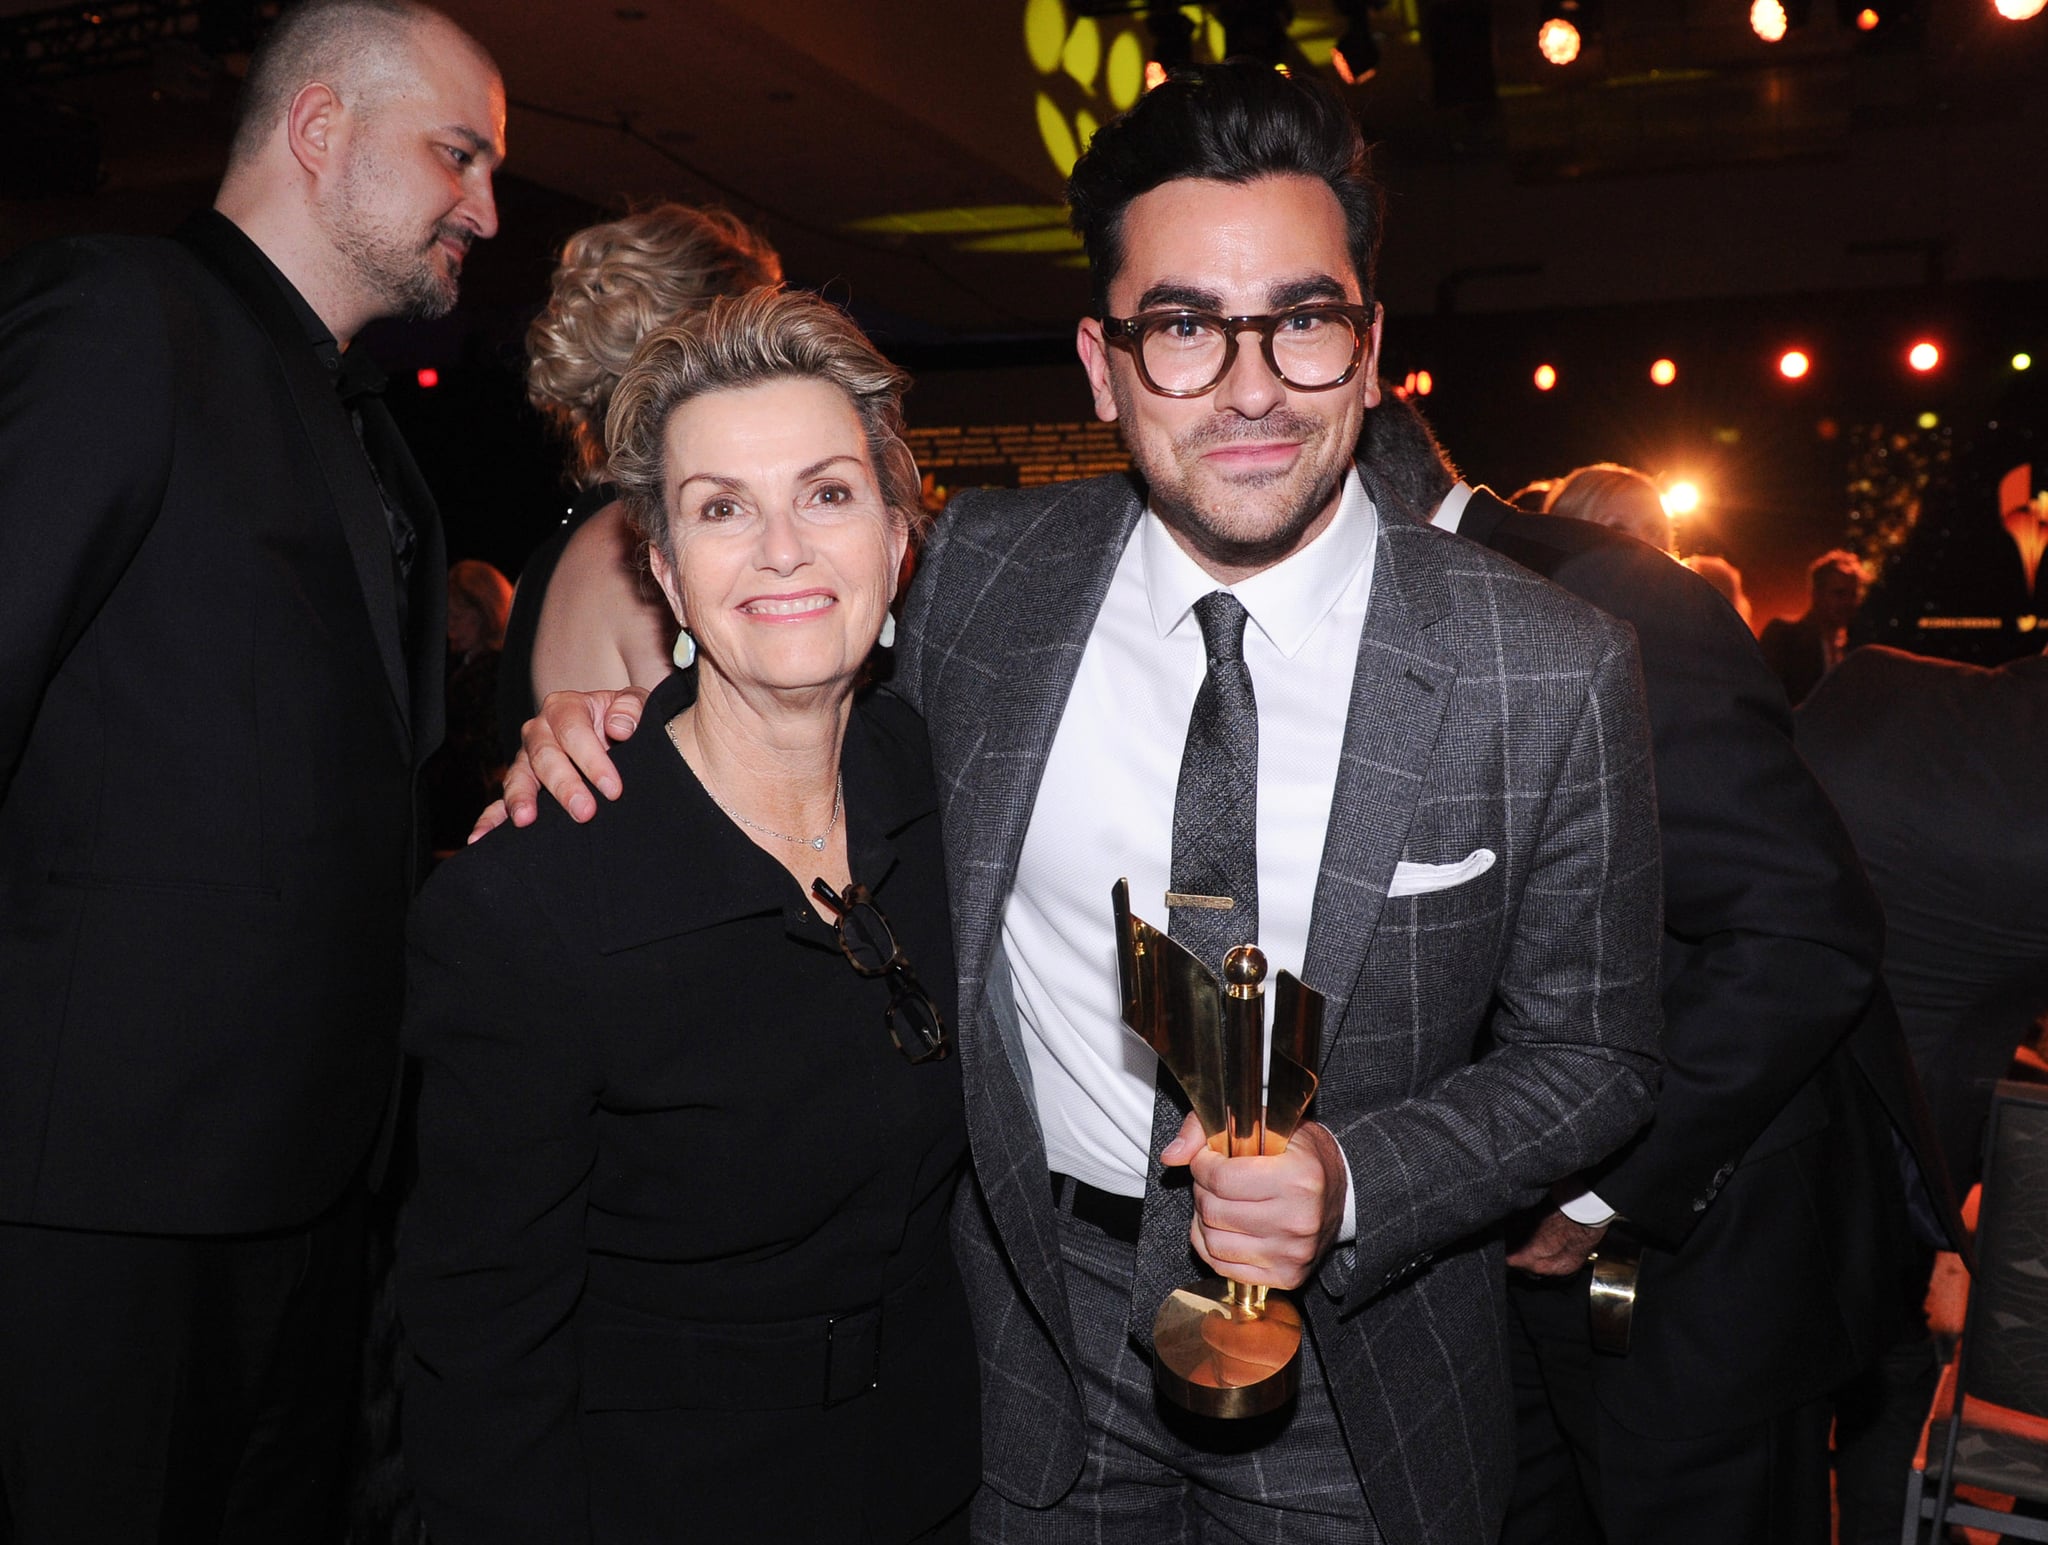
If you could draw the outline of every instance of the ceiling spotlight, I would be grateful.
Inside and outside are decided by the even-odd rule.
[[[1932,411],[1923,411],[1917,417],[1916,422],[1918,427],[1923,430],[1932,430],[1938,427],[1940,422],[1938,414]]]
[[[1551,64],[1559,66],[1569,65],[1579,57],[1582,42],[1579,30],[1572,22],[1560,16],[1546,18],[1539,29],[1536,45],[1542,57]]]
[[[1749,23],[1755,36],[1768,43],[1777,43],[1785,37],[1788,29],[1787,11],[1781,0],[1754,0],[1749,11]]]
[[[2033,361],[2029,353],[2023,351],[2014,354],[2010,362],[2012,370],[2025,372],[2031,368]]]
[[[1939,348],[1931,341],[1922,340],[1914,344],[1908,351],[1907,362],[1914,371],[1922,373],[1930,372],[1938,366],[1941,356]]]
[[[1650,369],[1650,378],[1655,385],[1662,387],[1671,385],[1676,380],[1677,368],[1674,362],[1667,358],[1660,358],[1654,362]]]
[[[1701,492],[1697,484],[1690,481],[1680,481],[1673,484],[1660,496],[1665,513],[1669,516],[1686,516],[1697,512],[1701,502]]]
[[[1872,8],[1864,7],[1857,12],[1854,19],[1854,25],[1860,32],[1869,33],[1875,31],[1881,23],[1882,19],[1878,11]]]
[[[1778,362],[1778,370],[1783,377],[1789,380],[1801,379],[1807,375],[1811,367],[1811,362],[1807,354],[1795,349],[1783,353]]]
[[[1554,367],[1546,363],[1539,365],[1534,373],[1533,381],[1537,390],[1547,392],[1553,389],[1557,383],[1558,373]]]
[[[2029,20],[2041,13],[2048,0],[1994,0],[1994,8],[2000,16],[2008,20],[2017,21]]]

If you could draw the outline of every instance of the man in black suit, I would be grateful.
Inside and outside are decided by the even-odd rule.
[[[468,246],[496,230],[490,175],[502,156],[504,97],[489,57],[443,17],[403,0],[314,0],[280,20],[254,61],[218,201],[169,240],[82,238],[25,251],[0,270],[0,1475],[16,1541],[316,1540],[329,1529],[351,1421],[361,1293],[361,1187],[394,1089],[405,911],[418,868],[416,770],[440,738],[444,565],[437,513],[350,339],[375,317],[447,311]]]
[[[1810,602],[1807,612],[1794,621],[1775,617],[1765,625],[1759,641],[1764,658],[1779,679],[1791,704],[1797,706],[1844,656],[1848,626],[1853,621],[1863,595],[1863,569],[1856,555],[1845,550],[1833,550],[1815,559],[1809,567]]]
[[[1829,1393],[1868,1362],[1899,1321],[1895,1285],[1911,1246],[1889,1117],[1927,1147],[1895,1021],[1876,992],[1881,916],[1845,831],[1793,748],[1785,702],[1738,617],[1714,589],[1660,552],[1600,526],[1520,512],[1458,479],[1413,405],[1388,397],[1368,418],[1362,462],[1382,504],[1461,532],[1634,625],[1651,712],[1664,861],[1666,1069],[1652,1124],[1634,1144],[1559,1195],[1511,1258],[1523,1469],[1504,1542],[1826,1540]],[[1642,1252],[1638,1293],[1626,1356],[1594,1351],[1589,1326],[1587,1257],[1624,1239]]]

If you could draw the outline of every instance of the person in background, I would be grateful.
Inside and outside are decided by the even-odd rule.
[[[669,673],[677,629],[650,576],[625,509],[604,479],[604,422],[612,392],[641,339],[655,328],[690,316],[716,297],[781,283],[780,258],[760,233],[726,211],[664,202],[578,232],[565,243],[546,306],[528,329],[528,398],[569,444],[569,474],[579,491],[561,530],[537,547],[522,567],[499,672],[498,716],[502,762],[518,754],[518,730],[549,691],[599,686],[651,688]]]
[[[1979,1179],[1982,1136],[1994,1086],[2048,1007],[2048,822],[2042,816],[2042,769],[2048,766],[2048,657],[2036,656],[1988,670],[1874,646],[1852,650],[1795,712],[1799,748],[1847,824],[1886,911],[1884,975],[1925,1088],[1949,1165],[1962,1189]],[[1877,1370],[1846,1392],[1837,1415],[1843,1545],[1899,1538],[1907,1467],[1938,1376],[1938,1357],[1920,1314],[1933,1262],[1926,1251],[1901,1292],[1920,1334],[1902,1341]]]
[[[1511,507],[1531,513],[1542,513],[1544,503],[1557,480],[1545,478],[1531,481],[1515,491],[1506,501]]]
[[[438,857],[460,848],[478,813],[499,795],[506,759],[501,755],[497,721],[497,690],[500,658],[514,587],[497,568],[482,560],[466,559],[451,565],[448,577],[446,734],[442,745],[422,772],[428,799],[431,844]]]
[[[1838,549],[1822,554],[1809,565],[1809,606],[1801,617],[1791,620],[1773,618],[1763,628],[1759,642],[1765,657],[1780,680],[1790,702],[1797,707],[1825,675],[1839,663],[1847,650],[1847,631],[1862,600],[1866,575],[1861,562],[1853,552]]]
[[[1870,1363],[1899,1325],[1891,1284],[1914,1248],[1890,1134],[1896,1129],[1939,1176],[1940,1146],[1917,1119],[1911,1069],[1894,1022],[1869,1012],[1881,942],[1879,910],[1841,823],[1795,750],[1785,707],[1752,639],[1703,581],[1626,536],[1581,522],[1519,512],[1459,481],[1414,402],[1385,398],[1367,417],[1361,466],[1377,500],[1490,547],[1630,624],[1639,642],[1651,717],[1663,856],[1665,1073],[1652,1124],[1636,1142],[1556,1194],[1509,1258],[1521,1467],[1504,1545],[1718,1545],[1766,1538],[1825,1545],[1829,1518],[1828,1427],[1831,1392]],[[1589,1322],[1587,1253],[1641,1252],[1632,1340],[1624,1356],[1594,1349]]]
[[[1669,556],[1672,546],[1671,526],[1656,485],[1648,476],[1632,468],[1612,463],[1597,463],[1575,469],[1547,490],[1541,512],[1617,529]]]
[[[281,14],[251,61],[216,203],[167,240],[94,237],[36,246],[0,266],[0,1110],[0,1478],[15,1545],[331,1539],[357,1402],[367,1202],[399,1070],[404,916],[426,857],[418,840],[417,770],[441,738],[445,586],[439,514],[353,340],[377,317],[440,317],[455,304],[466,254],[498,230],[492,178],[504,155],[505,91],[486,51],[442,15],[407,0],[310,0]]]
[[[1754,631],[1753,609],[1744,589],[1741,572],[1731,561],[1719,555],[1695,554],[1682,560],[1684,565],[1719,591],[1748,626]]]
[[[421,1060],[418,1185],[401,1239],[400,1306],[416,1359],[405,1392],[405,1453],[436,1545],[611,1545],[741,1539],[831,1545],[962,1539],[980,1465],[973,1333],[946,1226],[967,1153],[939,804],[921,722],[898,698],[854,695],[874,648],[894,636],[890,608],[906,548],[925,523],[899,410],[905,379],[838,309],[808,294],[758,289],[645,338],[609,409],[610,466],[695,665],[658,685],[618,763],[634,792],[582,827],[563,816],[488,838],[443,864],[415,907],[405,1044]]]

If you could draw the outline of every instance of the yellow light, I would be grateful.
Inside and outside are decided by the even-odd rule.
[[[1685,516],[1696,512],[1701,502],[1701,493],[1699,487],[1691,481],[1679,481],[1664,492],[1661,500],[1665,513],[1670,516]]]
[[[1865,8],[1858,13],[1855,19],[1855,25],[1859,30],[1867,33],[1874,30],[1880,25],[1881,17],[1875,9]]]
[[[1025,9],[1024,24],[1027,52],[1035,69],[1041,74],[1052,74],[1058,70],[1067,35],[1067,24],[1062,0],[1030,0]]]
[[[1914,344],[1908,352],[1907,361],[1910,367],[1917,372],[1926,373],[1936,368],[1940,361],[1940,351],[1934,343],[1924,340]]]
[[[2016,371],[2025,371],[2031,368],[2033,362],[2030,354],[2022,351],[2013,355],[2011,361],[2011,368]]]
[[[2014,21],[2028,20],[2040,14],[2048,0],[1994,0],[1994,6],[1998,14],[2003,18]]]
[[[1537,45],[1543,58],[1554,65],[1561,66],[1570,65],[1580,54],[1581,36],[1575,25],[1561,17],[1552,17],[1545,20],[1539,29]]]
[[[1433,378],[1430,372],[1425,369],[1416,373],[1414,391],[1421,396],[1429,396],[1433,390]]]
[[[1754,0],[1749,12],[1749,23],[1755,35],[1764,42],[1773,43],[1781,41],[1786,35],[1788,28],[1788,16],[1781,0]]]
[[[1650,369],[1650,378],[1655,385],[1662,387],[1671,385],[1676,380],[1677,368],[1674,362],[1667,358],[1660,358],[1654,362]]]
[[[1806,354],[1798,350],[1790,350],[1783,354],[1778,363],[1778,368],[1781,375],[1790,380],[1797,380],[1807,375],[1811,367],[1811,362]]]
[[[1918,415],[1916,422],[1919,428],[1926,430],[1931,430],[1937,428],[1940,422],[1937,414],[1931,411],[1924,411]]]
[[[1546,363],[1539,366],[1534,373],[1533,380],[1537,390],[1547,392],[1553,389],[1557,383],[1558,374],[1554,367]]]
[[[1106,84],[1111,106],[1119,111],[1127,109],[1136,101],[1143,89],[1144,67],[1144,49],[1136,31],[1125,31],[1118,36],[1111,46],[1107,57]]]

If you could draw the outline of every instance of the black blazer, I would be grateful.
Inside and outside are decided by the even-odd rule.
[[[1910,1237],[1889,1127],[1919,1138],[1934,1176],[1941,1166],[1910,1106],[1915,1086],[1895,1026],[1876,997],[1882,918],[1843,825],[1794,749],[1786,701],[1741,620],[1711,586],[1651,547],[1590,523],[1517,511],[1480,489],[1466,508],[1459,530],[1633,625],[1638,638],[1652,724],[1664,869],[1665,1074],[1651,1125],[1591,1180],[1646,1243],[1629,1355],[1594,1358],[1597,1397],[1626,1427],[1675,1437],[1729,1428],[1822,1395],[1861,1366],[1897,1323],[1896,1281]]]
[[[404,1444],[428,1524],[439,1545],[743,1537],[817,1541],[906,1539],[966,1501],[980,1473],[973,1335],[944,1231],[967,1149],[957,1057],[912,1066],[890,1042],[887,982],[858,976],[794,879],[718,810],[670,745],[664,726],[687,700],[695,673],[679,673],[654,691],[637,735],[614,752],[627,793],[582,827],[551,807],[532,828],[500,831],[440,867],[414,911],[406,1044],[421,1060],[418,1188],[402,1232],[400,1304],[418,1363],[407,1389]],[[952,1024],[954,971],[937,807],[923,727],[907,706],[880,694],[855,709],[842,756],[850,869],[875,895],[918,974]]]
[[[1886,978],[1929,1096],[1950,1169],[1964,1183],[1975,1177],[1991,1091],[2037,1016],[2048,1010],[2048,821],[2043,814],[2043,771],[2048,768],[2048,657],[2036,656],[1990,670],[1870,646],[1852,652],[1795,712],[1799,746],[1841,812],[1884,904],[1887,921]]]
[[[98,1229],[208,1233],[288,1227],[321,1212],[364,1161],[392,1087],[402,989],[402,921],[417,864],[415,770],[439,740],[444,584],[440,524],[414,474],[404,496],[421,521],[409,653],[398,632],[390,538],[370,465],[274,269],[228,220],[209,212],[171,240],[92,238],[38,246],[0,266],[0,1219]]]

